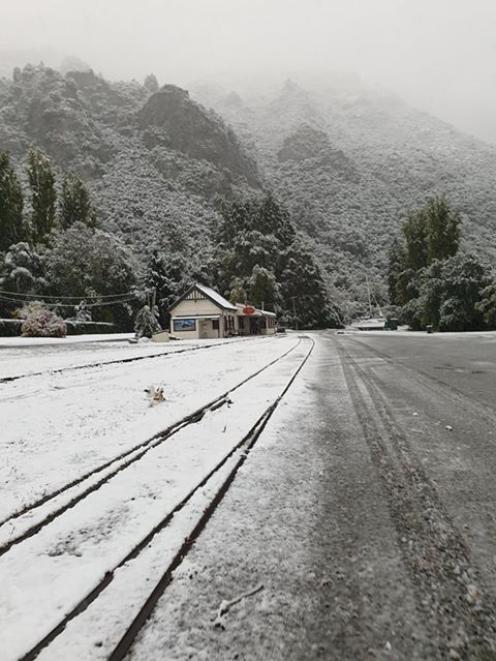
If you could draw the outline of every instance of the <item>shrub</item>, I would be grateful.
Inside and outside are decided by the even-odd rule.
[[[0,337],[14,337],[20,335],[21,329],[22,321],[18,319],[0,319]]]
[[[22,336],[35,337],[65,337],[67,333],[66,323],[53,312],[43,307],[42,303],[31,303],[27,309],[27,314],[21,328],[21,332]]]

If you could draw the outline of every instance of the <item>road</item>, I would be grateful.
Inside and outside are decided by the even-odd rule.
[[[368,659],[418,660],[443,659],[496,659],[496,336],[492,334],[469,335],[347,334],[317,333],[315,350],[223,500],[130,649],[128,658],[275,660],[333,659],[341,661]],[[256,594],[242,598],[214,625],[219,604],[263,586]]]

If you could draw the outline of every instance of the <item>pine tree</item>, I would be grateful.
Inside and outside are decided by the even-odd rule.
[[[17,177],[10,163],[9,155],[5,152],[0,152],[0,252],[7,251],[10,246],[26,239],[26,229],[23,219],[23,198],[21,186]]]
[[[148,264],[145,276],[145,283],[146,287],[156,290],[156,302],[159,308],[161,323],[165,324],[168,318],[167,309],[177,297],[186,287],[189,280],[185,260],[181,255],[175,254],[166,256],[157,250],[154,250]]]
[[[296,239],[285,255],[285,268],[281,276],[281,304],[284,317],[291,323],[300,328],[318,328],[335,327],[341,325],[340,314],[336,307],[331,305],[326,287],[319,266],[308,247]]]
[[[63,229],[67,229],[76,222],[81,222],[90,227],[96,227],[96,214],[91,204],[89,193],[81,179],[73,175],[65,176],[62,186],[62,194],[60,202],[60,223]]]
[[[37,149],[30,149],[28,157],[28,177],[32,196],[31,200],[32,210],[32,228],[34,241],[39,243],[44,242],[55,225],[56,198],[55,185],[55,179],[49,159],[44,153]]]

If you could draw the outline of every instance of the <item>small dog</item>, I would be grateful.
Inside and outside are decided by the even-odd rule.
[[[163,386],[156,385],[146,388],[145,391],[150,397],[150,406],[154,406],[161,402],[166,400],[164,388]]]

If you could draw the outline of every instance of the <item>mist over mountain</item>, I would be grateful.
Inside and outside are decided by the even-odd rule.
[[[217,218],[216,199],[258,195],[263,190],[273,190],[280,202],[288,207],[295,225],[307,238],[324,267],[327,284],[344,301],[364,301],[364,274],[371,275],[379,298],[386,299],[384,280],[387,250],[407,212],[435,194],[444,194],[463,215],[465,244],[486,258],[493,257],[496,222],[496,149],[425,113],[413,109],[394,95],[364,86],[358,79],[343,77],[329,81],[291,81],[258,90],[255,82],[249,91],[204,84],[185,90],[169,84],[161,86],[151,76],[146,82],[109,82],[78,62],[78,70],[63,73],[41,65],[15,69],[13,77],[0,79],[0,148],[10,151],[20,170],[30,144],[44,149],[58,169],[81,175],[90,186],[102,227],[122,237],[142,260],[156,247],[171,246],[191,260],[207,260],[211,250],[210,228]]]
[[[462,213],[465,245],[487,258],[494,258],[496,222],[496,149],[423,112],[410,107],[398,97],[378,89],[368,88],[356,79],[344,77],[330,81],[288,81],[280,86],[257,94],[253,87],[244,93],[203,84],[192,89],[192,95],[206,105],[214,107],[235,129],[259,164],[269,184],[289,207],[298,226],[310,236],[333,282],[353,298],[360,298],[363,280],[358,273],[368,272],[379,284],[386,266],[386,251],[408,211],[422,205],[430,195],[445,194],[454,207]]]

